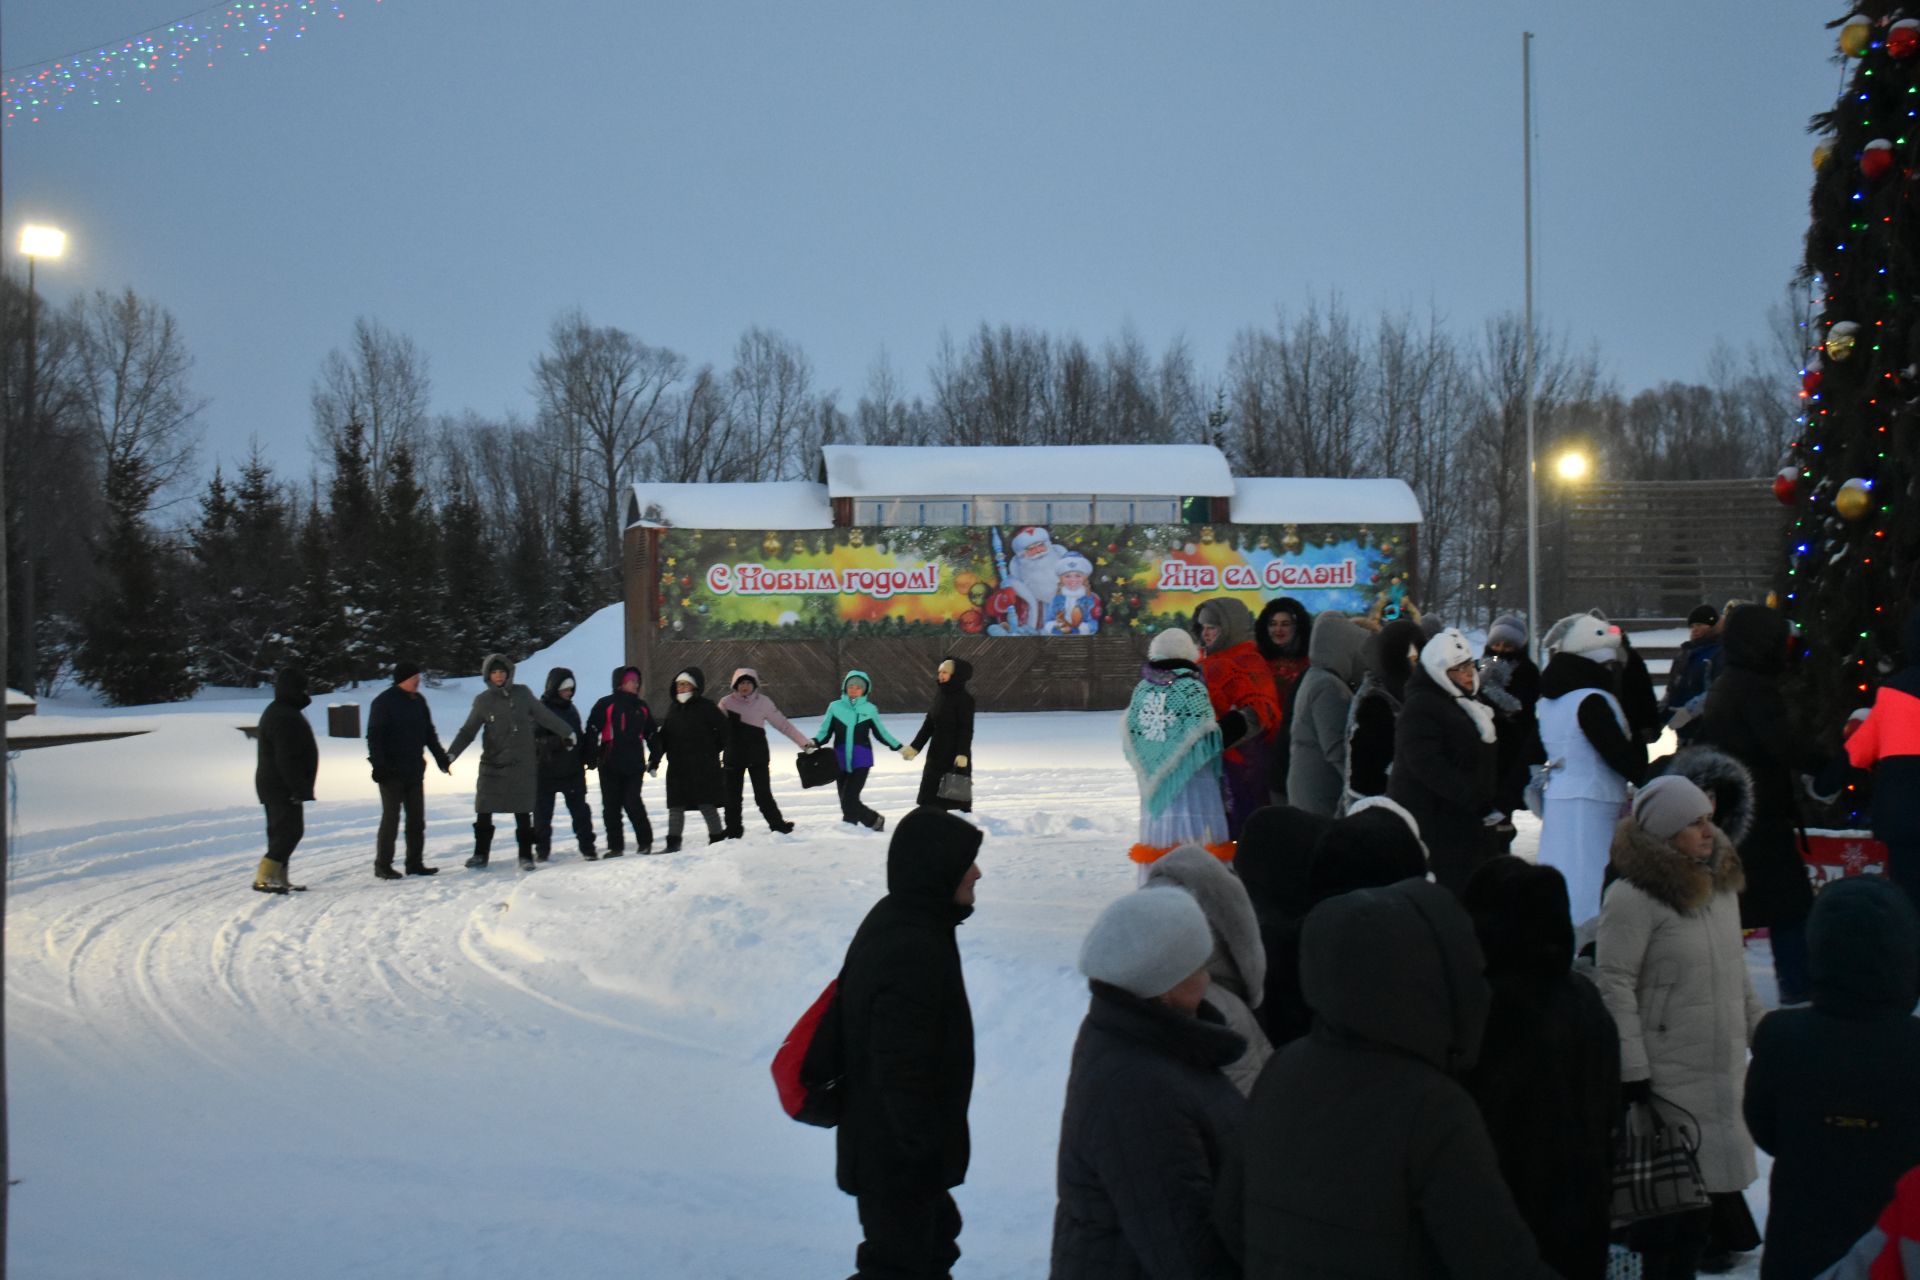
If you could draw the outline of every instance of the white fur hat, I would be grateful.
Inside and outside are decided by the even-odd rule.
[[[1562,619],[1551,628],[1544,639],[1549,653],[1568,653],[1602,662],[1623,659],[1619,628],[1594,614],[1576,614]]]
[[[1198,648],[1192,635],[1184,629],[1175,627],[1163,630],[1156,634],[1150,644],[1148,654],[1151,661],[1181,660],[1198,663],[1199,658]]]
[[[1426,642],[1420,653],[1420,664],[1427,674],[1443,691],[1455,692],[1447,673],[1459,664],[1475,662],[1472,647],[1460,631],[1453,628],[1445,628]],[[1479,687],[1479,675],[1476,667],[1473,691],[1477,692]]]
[[[1069,554],[1058,562],[1056,567],[1058,572],[1062,574],[1070,573],[1091,574],[1093,566],[1085,557],[1078,554]]]
[[[1078,964],[1083,974],[1149,1000],[1164,994],[1207,965],[1215,943],[1204,912],[1186,891],[1171,887],[1133,892],[1109,905],[1096,920],[1083,943]]]
[[[1021,529],[1012,539],[1012,550],[1017,554],[1036,544],[1051,544],[1051,537],[1046,527],[1030,526]]]

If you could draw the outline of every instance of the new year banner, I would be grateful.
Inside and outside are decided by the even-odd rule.
[[[812,531],[664,530],[659,543],[658,626],[676,639],[811,638],[871,632],[892,635],[1078,636],[1115,628],[1153,630],[1183,622],[1207,599],[1231,595],[1256,612],[1271,598],[1293,595],[1311,611],[1395,614],[1406,594],[1412,526],[1228,525],[1171,524],[1040,527],[862,527]]]

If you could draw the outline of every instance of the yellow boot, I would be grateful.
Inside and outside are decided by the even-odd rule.
[[[285,865],[263,856],[257,869],[253,890],[266,893],[285,894],[289,892],[289,886],[286,878]]]

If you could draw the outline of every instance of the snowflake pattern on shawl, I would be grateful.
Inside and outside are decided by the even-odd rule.
[[[1135,774],[1148,812],[1159,813],[1204,768],[1218,778],[1221,772],[1221,737],[1204,681],[1192,670],[1163,671],[1148,666],[1134,692],[1123,725],[1123,750]]]

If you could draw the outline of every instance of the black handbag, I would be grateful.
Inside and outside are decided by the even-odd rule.
[[[1651,1115],[1651,1130],[1644,1136],[1635,1136],[1624,1119],[1615,1139],[1612,1172],[1612,1226],[1620,1228],[1650,1219],[1706,1208],[1710,1201],[1698,1165],[1698,1124],[1692,1115],[1672,1104],[1664,1104],[1686,1116],[1687,1124],[1669,1124],[1652,1103],[1635,1103],[1630,1106],[1647,1108]]]
[[[797,769],[802,787],[808,789],[830,784],[834,782],[838,773],[838,768],[831,749],[818,749],[813,751],[803,751],[797,755]]]
[[[950,770],[942,774],[936,790],[937,799],[962,804],[972,804],[973,792],[970,774]]]

